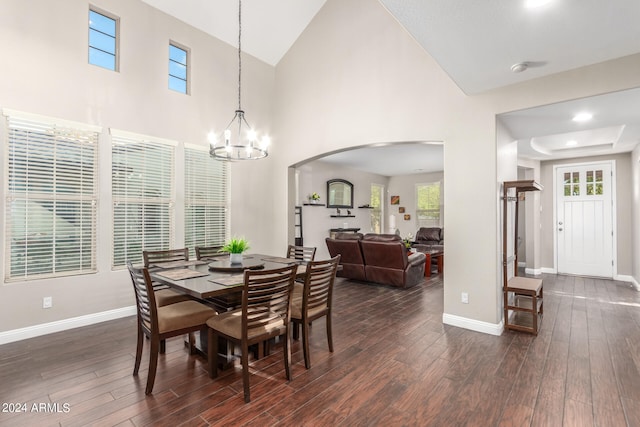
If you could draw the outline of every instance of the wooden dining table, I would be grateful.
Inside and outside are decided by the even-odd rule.
[[[150,276],[153,281],[167,286],[191,297],[212,307],[219,313],[238,308],[241,304],[241,294],[244,283],[244,270],[249,269],[275,269],[294,264],[298,266],[296,276],[300,277],[306,275],[306,261],[263,254],[249,254],[243,256],[243,264],[230,264],[228,256],[222,255],[213,259],[198,261],[176,261],[149,265]],[[222,369],[229,367],[233,362],[233,349],[229,348],[225,340],[219,343],[219,364]],[[207,334],[202,333],[197,338],[196,347],[201,353],[206,354],[207,346]]]

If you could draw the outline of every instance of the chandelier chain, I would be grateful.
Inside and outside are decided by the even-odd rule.
[[[238,70],[239,68],[238,77],[238,110],[242,110],[241,105],[241,74],[242,70],[241,51],[241,37],[242,27],[241,18],[242,0],[239,0],[239,9],[238,20],[239,24],[238,39]]]

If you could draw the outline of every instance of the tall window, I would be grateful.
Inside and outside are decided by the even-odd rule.
[[[119,131],[112,130],[112,182],[113,204],[113,260],[111,264],[115,267],[124,266],[127,261],[141,262],[143,250],[167,250],[173,246],[174,194],[174,170],[175,144],[170,141],[164,141]]]
[[[119,19],[104,12],[100,12],[90,9],[89,12],[89,63],[95,65],[114,71],[118,70],[118,57],[117,53],[118,43],[118,31]]]
[[[227,238],[228,224],[227,194],[228,190],[228,163],[217,161],[210,158],[206,148],[185,146],[185,246],[192,250],[197,246],[222,246]]]
[[[8,134],[6,197],[6,258],[5,281],[38,279],[96,272],[97,150],[99,128],[70,122],[61,121],[5,110],[7,116]]]
[[[422,184],[416,184],[416,209],[417,227],[437,227],[441,226],[440,220],[441,216],[441,186],[439,181],[435,182]]]
[[[169,46],[169,89],[186,94],[188,93],[188,51],[172,42]]]
[[[370,206],[372,207],[371,214],[371,232],[376,233],[383,233],[382,229],[383,229],[382,219],[383,217],[383,205],[382,201],[384,200],[384,186],[377,184],[371,184],[371,197]]]

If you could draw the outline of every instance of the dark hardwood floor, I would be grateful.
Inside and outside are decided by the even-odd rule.
[[[200,426],[216,425],[367,426],[377,425],[402,426],[640,426],[640,295],[628,283],[577,277],[544,275],[545,313],[539,337],[509,331],[498,337],[442,325],[443,278],[437,275],[408,291],[340,280],[335,287],[334,353],[328,352],[323,321],[314,322],[311,339],[312,369],[305,370],[300,343],[293,343],[293,381],[286,382],[279,345],[268,357],[252,362],[251,403],[244,404],[240,366],[224,372],[215,382],[208,377],[204,358],[189,355],[180,338],[168,341],[166,354],[161,356],[153,396],[144,396],[148,354],[146,350],[138,378],[132,376],[135,347],[135,321],[131,317],[0,346],[0,401],[4,410],[15,410],[15,403],[28,412],[0,412],[0,426],[110,426],[171,425]]]

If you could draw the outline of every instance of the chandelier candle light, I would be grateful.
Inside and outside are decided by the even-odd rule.
[[[242,69],[241,54],[241,20],[242,0],[239,0],[239,10],[238,19],[239,25],[238,48],[238,107],[233,118],[223,133],[221,140],[211,133],[209,134],[210,150],[210,157],[222,160],[254,160],[263,158],[268,155],[267,148],[270,142],[269,137],[264,135],[259,143],[257,134],[248,123],[245,118],[245,113],[241,107],[241,73]]]

